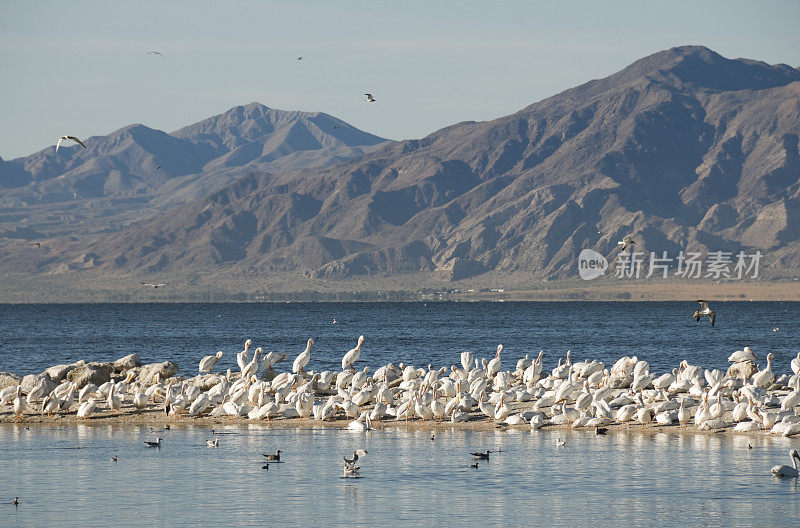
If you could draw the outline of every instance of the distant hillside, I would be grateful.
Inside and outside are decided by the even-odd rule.
[[[272,109],[257,103],[251,103],[183,128],[170,134],[141,125],[127,126],[106,136],[95,136],[85,139],[86,149],[67,141],[56,153],[54,146],[27,157],[0,163],[0,236],[21,224],[51,236],[59,236],[118,230],[134,220],[171,206],[204,197],[250,171],[276,171],[308,167],[320,167],[358,157],[386,140],[359,130],[325,113],[291,112]]]
[[[205,198],[91,243],[54,248],[43,259],[31,251],[4,257],[18,269],[56,273],[79,269],[102,273],[174,273],[188,269],[205,273],[292,272],[311,279],[427,274],[451,281],[487,273],[525,272],[547,280],[575,277],[578,252],[588,247],[609,255],[624,234],[635,233],[642,251],[762,250],[764,267],[800,269],[800,70],[744,59],[729,60],[704,47],[686,46],[655,53],[606,78],[591,81],[494,121],[457,123],[421,139],[394,143],[348,163],[320,169],[249,175]],[[275,150],[256,141],[237,147],[235,138],[247,137],[247,127],[226,136],[223,124],[204,122],[171,135],[177,141],[192,139],[185,148],[201,154],[225,148],[229,154],[202,163],[222,167],[226,159],[252,160]]]

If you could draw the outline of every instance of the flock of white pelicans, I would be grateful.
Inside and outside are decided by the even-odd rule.
[[[490,360],[476,358],[473,352],[462,352],[460,365],[436,369],[389,363],[370,373],[369,368],[355,369],[365,336],[359,336],[357,346],[342,356],[341,370],[307,371],[314,340],[309,338],[306,348],[294,360],[291,372],[277,372],[273,367],[287,356],[257,348],[250,353],[251,339],[236,356],[239,372],[211,373],[223,355],[221,351],[200,360],[198,377],[167,383],[157,378],[147,386],[136,381],[132,371],[121,381],[81,387],[66,381],[45,395],[44,382],[23,396],[21,385],[0,391],[0,404],[12,405],[18,418],[25,412],[68,413],[77,405],[77,417],[87,419],[99,412],[121,413],[128,400],[128,410],[162,409],[174,417],[234,417],[250,419],[303,418],[325,421],[346,419],[350,430],[365,431],[381,420],[405,420],[465,422],[484,418],[501,426],[529,425],[535,430],[549,425],[576,428],[602,428],[611,424],[692,425],[702,430],[763,431],[785,436],[800,434],[800,353],[791,362],[792,375],[775,375],[770,352],[764,369],[755,368],[756,356],[747,346],[729,356],[730,363],[753,363],[750,377],[735,377],[718,370],[707,370],[684,361],[671,372],[655,375],[646,361],[625,355],[609,367],[598,361],[572,362],[569,351],[549,373],[543,371],[543,352],[533,359],[527,355],[515,362],[514,370],[503,370],[502,344]],[[772,468],[776,475],[797,476],[798,451],[791,450],[792,465]]]

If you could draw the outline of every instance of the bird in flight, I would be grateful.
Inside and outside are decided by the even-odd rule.
[[[157,166],[156,169],[157,170],[161,169],[163,167],[161,166]]]
[[[166,286],[166,283],[152,283],[142,282],[143,285],[154,288],[158,288],[161,287]]]
[[[301,56],[298,56],[300,57],[297,57],[298,62],[299,61],[303,59],[305,57]]]
[[[340,127],[338,126],[340,125],[335,125],[333,128],[334,130]]]
[[[623,237],[623,240],[618,242],[618,246],[621,246],[621,251],[624,251],[627,247],[631,247],[636,244],[631,233]]]
[[[164,57],[163,53],[156,51],[152,51],[150,52],[145,53],[148,54],[152,54],[160,56],[163,58]]]
[[[712,328],[714,327],[715,321],[715,311],[710,309],[708,301],[704,300],[700,300],[696,301],[700,304],[700,309],[695,311],[693,315],[697,323],[703,316],[708,316],[710,320]]]
[[[74,136],[65,135],[65,136],[60,137],[57,143],[56,150],[57,153],[61,143],[66,140],[71,140],[76,142],[82,146],[84,148],[86,148],[86,145],[78,138]]]
[[[365,101],[368,102],[375,102],[376,100],[373,95],[369,93],[365,93],[366,98]]]
[[[42,244],[40,242],[36,242],[35,245],[40,248],[42,247]]]

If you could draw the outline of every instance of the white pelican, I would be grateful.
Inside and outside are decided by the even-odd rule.
[[[115,387],[112,385],[109,391],[107,399],[107,403],[110,411],[119,413],[122,406],[122,399],[115,394]]]
[[[755,355],[748,346],[744,346],[743,350],[738,350],[733,353],[728,357],[728,361],[733,363],[738,362],[748,361],[755,362],[757,359]]]
[[[792,463],[791,467],[787,465],[775,466],[771,469],[771,473],[775,476],[782,477],[789,477],[791,478],[798,477],[798,472],[797,461],[800,460],[800,455],[796,449],[792,449],[789,453]]]
[[[304,368],[308,363],[310,359],[311,347],[313,346],[314,342],[313,338],[309,338],[307,342],[307,346],[304,351],[300,353],[293,363],[292,371],[297,374],[301,372],[305,375]]]
[[[795,375],[799,374],[800,372],[800,353],[799,351],[797,355],[795,358],[791,360],[790,365],[791,369]]]
[[[772,353],[767,354],[767,367],[763,370],[756,372],[751,378],[751,383],[756,386],[761,387],[765,387],[769,385],[774,380],[774,375],[771,369],[771,365],[773,357]]]
[[[223,351],[219,351],[213,355],[209,355],[202,358],[199,363],[199,374],[205,372],[212,373],[214,365],[219,361],[223,355]]]
[[[260,356],[262,352],[262,347],[255,348],[253,359],[244,366],[241,373],[242,379],[248,379],[252,376],[255,375],[258,369],[259,365]]]
[[[372,429],[371,425],[371,421],[367,412],[363,411],[357,420],[349,422],[347,427],[349,430],[359,432],[368,431]]]
[[[134,394],[133,399],[133,403],[139,413],[141,413],[142,409],[146,407],[148,399],[147,395],[143,392],[137,390]]]
[[[60,137],[57,143],[56,149],[56,153],[57,152],[60,146],[60,145],[63,141],[70,140],[74,141],[79,144],[84,148],[86,148],[86,146],[81,140],[74,136],[67,135]]]
[[[81,404],[77,412],[77,417],[86,420],[93,414],[97,406],[97,402],[95,398],[90,398],[89,400]]]
[[[252,342],[250,339],[247,339],[244,345],[244,350],[239,352],[237,355],[237,363],[240,368],[240,370],[244,370],[245,367],[249,361],[248,356],[248,348],[251,346]]]
[[[715,311],[710,309],[708,301],[704,300],[700,300],[696,301],[700,304],[700,309],[695,311],[693,315],[697,323],[703,316],[708,316],[710,320],[712,328],[714,327],[715,321]]]
[[[16,391],[16,396],[13,402],[14,412],[18,418],[21,418],[23,413],[27,406],[27,399],[21,395],[22,387],[23,386],[19,385]]]
[[[499,344],[497,348],[495,357],[489,361],[487,368],[486,375],[488,378],[493,379],[500,369],[502,365],[501,354],[503,348],[503,344]]]
[[[342,371],[349,366],[352,370],[352,364],[356,362],[360,355],[361,350],[361,346],[364,340],[364,336],[362,335],[358,338],[358,342],[356,347],[350,350],[343,356],[342,361]]]

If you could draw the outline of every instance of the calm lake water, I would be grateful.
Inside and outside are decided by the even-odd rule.
[[[768,437],[690,436],[615,432],[606,437],[572,431],[516,431],[500,432],[440,431],[432,443],[429,433],[396,429],[362,434],[330,429],[271,429],[260,424],[233,429],[217,449],[205,447],[211,431],[189,425],[158,432],[165,440],[161,450],[147,449],[141,441],[155,439],[156,432],[129,426],[26,427],[0,424],[0,526],[421,526],[518,526],[523,524],[573,526],[798,526],[800,495],[797,480],[778,480],[768,474],[772,465],[789,463],[788,451],[798,440]],[[354,346],[359,333],[366,336],[360,364],[374,368],[389,361],[438,366],[458,363],[460,351],[471,350],[488,359],[499,343],[504,344],[504,368],[512,370],[518,358],[545,349],[545,369],[550,369],[571,348],[574,359],[595,358],[610,364],[620,356],[636,354],[660,373],[684,360],[710,368],[727,368],[727,355],[748,344],[762,360],[770,350],[777,357],[773,369],[784,374],[799,349],[800,303],[715,303],[717,327],[691,319],[695,303],[568,303],[116,304],[40,305],[0,305],[0,372],[37,373],[51,365],[84,359],[105,362],[136,351],[144,362],[175,360],[184,376],[195,375],[199,358],[220,349],[226,353],[217,368],[235,368],[235,355],[248,337],[264,349],[285,352],[290,360],[278,365],[285,370],[310,336],[317,340],[308,369],[338,368],[343,353]],[[358,448],[368,449],[360,479],[341,479],[341,456]],[[262,452],[284,450],[285,462],[262,471]],[[491,460],[472,470],[469,451],[494,450]],[[555,448],[558,435],[566,438],[566,446]],[[18,508],[9,504],[14,495],[22,500]]]
[[[599,437],[590,432],[534,431],[481,432],[442,430],[432,442],[428,432],[396,429],[363,433],[326,429],[273,429],[257,425],[229,429],[236,434],[222,434],[219,449],[206,447],[209,429],[176,427],[161,432],[163,448],[149,450],[141,441],[155,438],[148,428],[99,426],[47,428],[0,424],[0,526],[133,526],[533,526],[796,526],[800,511],[800,488],[797,481],[771,477],[769,467],[789,461],[788,450],[794,441],[785,438],[646,434],[621,431]],[[341,456],[364,447],[369,454],[361,460],[362,478],[341,479]],[[492,449],[491,459],[472,470],[469,451]],[[281,448],[283,462],[262,470],[263,454]],[[566,446],[555,447],[556,437],[564,437]],[[19,507],[9,504],[14,495],[21,497]]]
[[[696,323],[691,316],[698,304],[691,302],[547,302],[501,303],[473,303],[124,304],[0,305],[0,372],[38,373],[48,366],[80,360],[109,361],[136,351],[144,362],[175,361],[182,376],[196,375],[199,358],[222,349],[226,353],[216,368],[236,368],[235,356],[249,337],[255,346],[286,353],[288,360],[277,367],[288,371],[310,336],[316,340],[308,370],[339,369],[342,355],[355,345],[360,333],[366,336],[359,365],[374,368],[391,361],[423,366],[432,363],[435,367],[459,363],[460,352],[471,349],[479,357],[492,357],[498,343],[504,345],[503,368],[512,370],[518,358],[544,350],[545,369],[550,369],[571,348],[574,360],[589,358],[611,363],[623,355],[635,355],[650,362],[651,369],[662,373],[677,366],[682,359],[709,368],[727,368],[727,355],[749,345],[763,363],[767,352],[775,353],[774,372],[789,372],[789,362],[800,349],[800,302],[729,302],[711,303],[717,314],[717,327],[711,328],[707,318]]]

